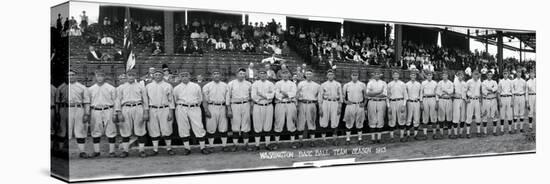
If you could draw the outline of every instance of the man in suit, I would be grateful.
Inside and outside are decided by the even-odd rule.
[[[187,44],[187,42],[188,41],[184,40],[183,39],[182,46],[177,49],[177,53],[183,54],[187,54],[191,53],[190,50],[190,49]]]
[[[89,61],[101,61],[102,55],[102,53],[98,51],[96,51],[94,46],[89,46],[89,51],[87,55],[88,62]]]
[[[120,48],[116,48],[115,51],[114,56],[113,54],[114,61],[124,61],[124,57],[122,53],[122,50]]]
[[[255,68],[254,70],[254,63],[251,62],[248,67],[246,71],[246,78],[251,82],[253,82],[254,81],[256,76],[256,72],[257,72]]]

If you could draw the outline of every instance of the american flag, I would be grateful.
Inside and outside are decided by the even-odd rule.
[[[133,51],[132,35],[131,22],[130,14],[130,10],[127,6],[125,13],[124,26],[124,34],[123,51],[123,55],[124,53],[126,64],[125,62],[126,67],[126,71],[130,71],[134,67],[136,63],[136,59],[135,54]]]

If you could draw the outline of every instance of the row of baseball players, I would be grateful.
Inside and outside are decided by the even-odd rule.
[[[378,70],[372,73],[372,77],[367,84],[358,80],[358,72],[351,72],[351,81],[343,85],[336,81],[332,70],[327,71],[327,81],[321,84],[312,81],[313,72],[309,70],[305,73],[306,79],[297,84],[289,80],[290,76],[288,71],[282,71],[282,80],[273,83],[267,80],[266,70],[259,71],[260,79],[252,83],[246,80],[246,69],[239,69],[236,79],[228,83],[222,82],[220,72],[212,72],[212,81],[202,87],[191,81],[189,72],[180,72],[181,83],[173,87],[163,77],[162,71],[155,71],[153,81],[144,86],[136,81],[136,73],[127,72],[127,82],[115,87],[105,82],[105,74],[99,70],[95,74],[96,83],[88,88],[77,81],[75,71],[69,71],[69,85],[60,85],[56,99],[61,116],[58,136],[75,137],[82,158],[95,157],[100,156],[100,137],[105,136],[109,139],[109,156],[115,156],[115,137],[120,133],[123,151],[118,157],[128,157],[129,142],[132,135],[137,136],[140,157],[158,155],[159,140],[164,139],[168,155],[173,155],[171,140],[173,120],[176,120],[178,134],[184,143],[183,155],[190,154],[189,138],[192,130],[199,142],[201,153],[208,154],[213,151],[205,146],[207,139],[210,147],[214,147],[214,134],[220,133],[223,151],[236,151],[241,137],[247,150],[259,150],[262,136],[268,150],[276,150],[284,127],[290,134],[291,147],[296,148],[302,147],[304,132],[307,128],[311,139],[315,139],[315,131],[320,131],[323,139],[322,144],[326,144],[326,132],[333,131],[335,145],[340,144],[336,140],[342,105],[345,104],[343,121],[346,125],[346,145],[351,142],[351,129],[356,128],[358,135],[358,144],[363,144],[362,131],[366,116],[373,143],[380,142],[384,126],[390,127],[390,141],[394,140],[394,129],[399,129],[401,141],[406,141],[413,131],[414,138],[427,138],[428,125],[432,126],[434,139],[443,138],[445,128],[450,138],[461,136],[470,137],[470,126],[472,122],[477,123],[477,134],[487,135],[487,122],[493,121],[493,133],[497,135],[498,120],[501,119],[500,132],[504,132],[504,122],[508,120],[510,133],[515,133],[518,123],[522,132],[526,109],[528,110],[529,126],[532,130],[532,120],[535,109],[535,73],[531,72],[528,82],[518,76],[513,80],[506,70],[503,75],[506,76],[497,83],[489,73],[486,80],[481,81],[479,72],[475,71],[471,80],[465,81],[462,73],[458,73],[455,82],[449,80],[447,72],[443,72],[439,82],[432,80],[432,73],[427,73],[424,82],[417,81],[415,71],[411,72],[410,79],[406,84],[399,79],[400,71],[392,72],[393,80],[388,83],[380,79],[382,73]],[[84,150],[88,127],[91,131],[94,151],[90,156]],[[152,138],[153,152],[147,155],[144,149],[146,133]],[[247,144],[253,127],[254,145]],[[206,119],[206,126],[202,122],[201,105]],[[233,138],[233,145],[227,146],[227,138]],[[417,134],[422,121],[423,135]],[[228,117],[231,121],[228,133]],[[270,143],[273,135],[276,143]],[[315,146],[315,142],[310,141],[310,146]],[[462,134],[466,124],[466,135]],[[480,130],[483,122],[483,134]],[[296,134],[300,141],[295,141]]]

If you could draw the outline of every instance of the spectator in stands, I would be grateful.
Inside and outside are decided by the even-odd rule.
[[[244,38],[243,43],[241,46],[241,50],[244,52],[254,52],[254,48],[252,44],[253,43],[249,43],[246,38],[245,40]]]
[[[183,39],[182,44],[177,50],[176,53],[185,54],[191,54],[192,52],[192,51],[188,45],[186,40],[184,40]]]
[[[100,41],[101,44],[104,45],[112,45],[114,44],[114,40],[113,38],[108,36],[105,34],[103,34],[103,36]]]
[[[78,27],[79,26],[73,25],[69,31],[69,35],[72,36],[82,36],[82,33]]]
[[[155,73],[155,69],[154,67],[150,67],[148,70],[148,73],[140,78],[143,82],[145,84],[147,84],[153,80],[153,74]]]
[[[470,77],[472,73],[472,69],[469,64],[468,65],[464,71],[464,74],[468,76],[469,77]]]
[[[80,15],[81,20],[80,27],[83,33],[87,28],[88,24],[88,16],[87,16],[85,11],[82,11],[82,15]]]
[[[285,60],[281,58],[277,58],[276,55],[277,54],[272,54],[272,56],[264,59],[260,62],[263,63],[276,64],[285,62],[287,60]]]
[[[200,39],[205,40],[209,38],[209,34],[206,32],[206,28],[204,27],[203,26],[202,32],[200,34]]]
[[[151,55],[158,55],[164,52],[164,50],[159,42],[154,42],[154,45],[153,50]]]
[[[152,31],[156,33],[157,34],[162,34],[162,26],[161,26],[156,22],[155,21],[153,28],[152,26]]]
[[[234,42],[235,42],[231,37],[228,41],[227,46],[227,50],[232,51],[234,51],[236,49],[235,46]]]
[[[114,61],[124,61],[124,57],[122,53],[122,50],[119,48],[115,48],[115,52],[113,56]]]
[[[193,28],[195,31],[198,30],[201,25],[202,24],[198,21],[199,20],[195,18],[191,24]]]
[[[216,43],[215,48],[217,50],[226,50],[226,44],[220,36]]]
[[[190,38],[196,40],[194,39],[199,39],[200,38],[200,34],[199,34],[197,29],[196,28],[193,32],[192,34],[191,32]]]
[[[108,17],[104,17],[103,21],[103,25],[106,26],[110,26],[111,24],[111,22],[109,18]]]
[[[87,55],[87,60],[90,61],[101,61],[102,59],[102,53],[98,51],[96,51],[94,46],[89,46],[89,51]]]
[[[263,65],[265,66],[265,69],[267,74],[267,78],[270,80],[276,80],[277,78],[275,71],[274,72],[271,68],[271,66],[272,65],[268,64]]]
[[[71,19],[69,20],[69,24],[71,28],[75,26],[79,26],[76,24],[78,24],[74,17],[75,16],[71,16]]]
[[[434,72],[434,67],[432,63],[427,60],[425,60],[423,65],[422,67],[422,71],[425,72]]]
[[[288,68],[286,64],[282,64],[281,63],[280,68],[277,72],[277,76],[278,78],[282,78],[282,73],[283,71],[287,71],[291,74],[289,75],[292,75],[292,73]]]
[[[257,72],[255,68],[254,67],[254,63],[250,62],[248,67],[246,71],[246,77],[248,80],[253,81],[256,77]]]
[[[191,50],[190,50],[193,55],[201,56],[203,55],[203,51],[202,48],[200,48],[196,40],[193,41],[193,46],[191,48]]]

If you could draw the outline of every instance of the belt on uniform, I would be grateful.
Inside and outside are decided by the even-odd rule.
[[[479,100],[481,98],[477,97],[472,97],[474,98],[467,98],[470,100]]]
[[[326,98],[323,100],[330,101],[339,101],[339,99],[330,99]]]
[[[514,94],[514,96],[524,96],[524,94]]]
[[[113,106],[107,106],[103,107],[92,107],[93,110],[101,111],[111,109],[109,108],[113,108]]]
[[[536,95],[536,93],[528,93],[528,95]]]
[[[379,98],[375,99],[369,99],[372,101],[385,101],[385,99]]]
[[[441,97],[438,99],[442,100],[440,99],[447,100],[451,100],[453,98],[447,97]]]
[[[487,97],[482,99],[486,100],[492,100],[497,98],[495,97]]]
[[[307,104],[317,103],[317,101],[313,100],[301,100],[298,102],[302,103]]]
[[[177,104],[177,105],[185,107],[198,107],[201,105],[199,104]]]
[[[397,98],[393,99],[390,99],[390,101],[399,101],[405,99],[403,98]]]
[[[226,104],[224,103],[207,103],[210,105],[223,106]]]
[[[83,105],[79,103],[74,103],[76,104],[70,104],[67,106],[71,107],[74,107],[81,108]]]
[[[136,103],[127,103],[122,106],[130,107],[133,107],[142,105],[142,103],[140,102]]]
[[[363,102],[350,102],[350,104],[361,104]]]
[[[59,107],[67,107],[70,105],[66,103],[58,103],[59,105]]]
[[[414,100],[407,100],[407,102],[410,102],[415,103],[421,101],[418,99]]]
[[[423,98],[434,98],[436,96],[434,95],[426,95],[428,96],[423,96]]]
[[[500,95],[500,97],[511,97],[513,95]]]
[[[248,103],[248,101],[242,101],[238,102],[231,102],[231,104],[241,104]]]
[[[263,104],[259,103],[255,103],[255,105],[262,106],[267,106],[273,104],[271,103],[267,103]]]
[[[288,101],[284,102],[275,102],[278,104],[284,104],[295,103],[292,101]]]
[[[156,109],[160,109],[170,107],[167,105],[161,106],[157,106],[151,105],[148,107]]]

